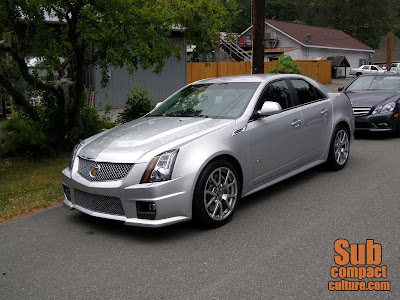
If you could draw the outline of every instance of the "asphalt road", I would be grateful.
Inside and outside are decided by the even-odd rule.
[[[345,169],[339,172],[328,172],[319,167],[242,200],[237,213],[229,224],[221,228],[208,231],[197,229],[188,223],[156,230],[126,227],[119,223],[89,217],[76,211],[70,211],[60,206],[0,225],[0,299],[288,299],[400,299],[400,205],[399,194],[400,172],[400,140],[389,137],[363,136],[352,144],[351,157]],[[333,243],[342,237],[352,243],[365,243],[368,238],[382,245],[382,264],[387,266],[387,272],[391,285],[391,292],[333,292],[328,290],[331,266],[335,266]]]

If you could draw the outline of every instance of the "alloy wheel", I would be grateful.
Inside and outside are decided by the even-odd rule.
[[[207,214],[214,220],[221,221],[225,219],[233,212],[238,196],[238,182],[234,172],[226,167],[219,167],[212,172],[209,176],[206,182],[204,190],[204,203]]]
[[[349,154],[349,138],[347,133],[345,129],[340,129],[337,133],[335,138],[334,149],[334,155],[336,162],[340,165],[344,165],[346,162],[348,158]]]

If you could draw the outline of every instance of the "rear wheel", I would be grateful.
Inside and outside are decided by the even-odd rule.
[[[347,163],[350,151],[350,139],[348,131],[343,125],[338,125],[335,129],[330,145],[330,147],[327,164],[331,170],[339,170],[343,169],[346,164]]]
[[[398,120],[397,123],[396,130],[395,128],[394,135],[395,137],[399,137],[400,139],[400,120]]]
[[[214,161],[207,165],[200,175],[195,190],[192,207],[193,209],[193,220],[198,224],[204,227],[213,228],[221,226],[228,222],[234,213],[240,197],[240,184],[238,175],[233,165],[228,162],[218,160],[220,161]]]

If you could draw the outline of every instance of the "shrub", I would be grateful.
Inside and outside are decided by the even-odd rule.
[[[149,96],[147,91],[142,87],[136,86],[130,93],[126,102],[125,109],[119,115],[122,122],[125,123],[138,118],[144,115],[153,109],[154,106],[152,98]]]
[[[279,61],[278,62],[277,67],[271,67],[268,71],[268,73],[293,74],[299,74],[304,75],[304,73],[302,69],[295,63],[289,55],[284,55],[284,54],[279,57]]]
[[[0,154],[3,156],[23,156],[31,158],[53,155],[60,151],[71,150],[78,140],[89,137],[99,132],[104,129],[112,127],[116,125],[107,117],[101,118],[95,109],[86,106],[81,110],[82,124],[82,129],[69,129],[65,127],[65,113],[68,113],[70,108],[58,107],[52,94],[44,94],[41,103],[36,106],[40,120],[35,122],[20,110],[17,110],[10,119],[5,122],[0,131]]]
[[[115,126],[118,122],[113,122],[110,116],[110,112],[112,108],[110,104],[106,104],[105,107],[104,114],[101,118],[102,123],[102,127],[105,129],[109,129]]]
[[[40,122],[34,122],[21,111],[17,111],[12,116],[3,126],[1,129],[2,133],[1,140],[2,147],[0,148],[2,156],[7,156],[20,155],[31,158],[32,157],[36,157],[54,154],[54,150],[49,144],[49,140]]]

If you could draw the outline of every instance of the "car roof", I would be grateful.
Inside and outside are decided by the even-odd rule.
[[[359,77],[369,77],[367,76],[371,77],[371,76],[375,77],[379,76],[377,77],[399,77],[400,75],[399,73],[393,73],[395,72],[391,73],[387,72],[388,73],[378,74],[364,74]]]
[[[216,83],[240,82],[256,82],[260,83],[270,79],[274,77],[281,78],[289,77],[293,78],[294,77],[307,78],[303,76],[296,74],[247,74],[243,75],[229,76],[221,77],[209,78],[201,80],[194,82],[194,84]]]

